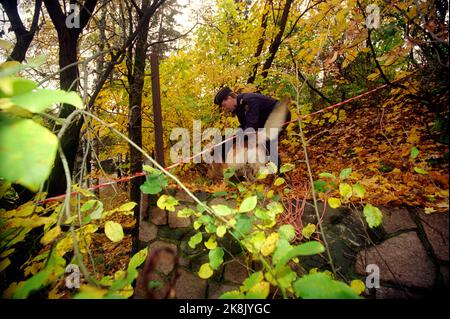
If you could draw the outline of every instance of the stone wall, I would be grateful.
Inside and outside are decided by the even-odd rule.
[[[323,226],[338,275],[348,281],[357,278],[365,281],[367,264],[375,264],[379,267],[381,288],[366,290],[365,296],[369,298],[426,298],[448,291],[449,265],[449,247],[448,238],[449,226],[448,213],[425,214],[422,210],[411,208],[391,208],[381,207],[383,214],[383,226],[376,229],[369,229],[360,210],[338,209],[326,208],[323,218]],[[161,260],[155,276],[168,286],[177,271],[178,275],[175,286],[176,298],[190,299],[217,298],[224,292],[237,289],[248,275],[245,259],[239,246],[230,238],[226,236],[221,243],[227,253],[224,257],[224,264],[207,280],[200,279],[197,274],[201,265],[208,261],[208,249],[201,243],[193,250],[187,244],[191,236],[197,232],[192,227],[192,218],[179,218],[175,212],[168,212],[150,204],[148,214],[148,220],[141,221],[140,240],[149,248],[149,256],[159,247],[168,247],[175,251],[179,259],[179,268],[175,270],[170,260]],[[299,273],[306,273],[310,268],[331,269],[324,255],[301,258],[301,267],[296,266]],[[196,196],[210,205],[218,204],[237,205],[234,201],[212,196],[206,193],[197,193]],[[179,209],[185,206],[195,208],[194,201],[182,191],[171,192],[180,202]],[[311,205],[307,205],[302,217],[303,224],[317,222],[315,213]],[[135,292],[135,298],[145,298],[145,289],[142,276],[139,276]],[[323,206],[319,203],[319,211],[323,212]]]

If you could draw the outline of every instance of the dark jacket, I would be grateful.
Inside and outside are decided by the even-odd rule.
[[[273,109],[278,100],[272,98],[261,94],[253,93],[244,93],[237,96],[237,106],[235,112],[237,116],[240,123],[239,127],[244,130],[251,127],[256,130],[259,128],[263,128],[266,121]]]

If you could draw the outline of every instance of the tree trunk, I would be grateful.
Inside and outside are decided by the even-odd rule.
[[[142,147],[142,119],[141,115],[142,99],[146,63],[147,43],[148,32],[149,28],[150,17],[149,15],[143,23],[141,28],[138,33],[134,56],[133,71],[131,76],[129,102],[129,117],[128,136],[137,146]],[[141,216],[140,208],[141,198],[140,186],[144,181],[144,177],[139,177],[131,180],[130,200],[138,204],[134,207],[134,213],[136,222],[133,233],[133,252],[137,251],[139,247],[139,232]],[[132,175],[142,171],[142,154],[130,144],[130,171]],[[146,11],[149,6],[149,0],[142,0],[142,11]]]
[[[35,33],[37,29],[42,3],[42,0],[36,0],[35,4],[34,13],[31,26],[29,30],[26,29],[19,15],[18,10],[18,0],[0,0],[0,3],[3,7],[6,13],[11,24],[11,30],[15,33],[16,39],[16,43],[10,56],[7,60],[12,60],[21,62],[25,59],[26,53],[30,45]]]
[[[261,22],[262,33],[259,39],[258,44],[256,51],[254,55],[257,61],[255,63],[253,67],[252,73],[248,79],[246,84],[251,84],[255,81],[259,64],[258,58],[259,58],[262,52],[264,45],[264,39],[267,27],[267,26],[269,11],[267,8],[267,2],[266,2],[264,7],[264,11]]]
[[[160,84],[159,73],[159,52],[153,51],[151,55],[151,68],[152,90],[153,111],[154,115],[154,124],[155,142],[156,160],[161,166],[165,166],[164,152],[163,135],[162,115],[161,106]]]
[[[272,65],[275,58],[277,52],[282,41],[282,37],[284,33],[290,10],[293,0],[287,0],[283,10],[283,13],[278,25],[279,26],[279,30],[277,34],[271,44],[269,48],[269,56],[265,62],[263,66],[263,70],[262,75],[263,78],[267,78],[268,74],[268,71]]]
[[[97,3],[97,0],[86,0],[80,10],[80,27],[69,28],[66,24],[66,16],[63,12],[58,0],[44,0],[45,5],[57,32],[59,45],[59,66],[61,70],[60,75],[60,88],[64,90],[75,91],[78,89],[79,77],[78,67],[76,63],[78,60],[77,53],[79,37],[83,29],[89,21]],[[80,132],[83,122],[81,119],[72,122],[60,140],[61,147],[67,159],[71,175],[75,165],[75,160],[80,138]],[[66,187],[66,179],[62,163],[58,155],[54,167],[50,175],[48,182],[48,195],[52,196],[62,194]],[[67,118],[75,109],[72,105],[64,104],[59,115],[60,118]],[[75,64],[68,68],[64,69],[67,65]]]

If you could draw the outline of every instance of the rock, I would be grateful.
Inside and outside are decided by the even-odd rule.
[[[200,201],[205,201],[209,198],[210,194],[206,192],[202,191],[197,191],[193,193]]]
[[[248,276],[245,257],[244,256],[240,256],[230,261],[225,264],[224,276],[224,280],[232,283],[241,284]]]
[[[443,283],[444,288],[447,289],[449,288],[449,267],[447,266],[441,266],[440,269],[440,273],[442,277]]]
[[[374,264],[378,266],[380,271],[380,281],[398,284],[409,287],[430,288],[433,286],[435,278],[435,267],[418,237],[415,232],[408,232],[395,237],[391,238],[376,246],[359,252],[357,257],[356,272],[361,275],[368,275],[365,270],[367,265]]]
[[[141,220],[140,224],[139,235],[139,239],[140,241],[149,242],[155,239],[158,229],[159,228],[155,225]]]
[[[448,212],[444,213],[440,213],[426,214],[420,213],[419,216],[420,219],[427,237],[432,247],[433,251],[437,258],[445,261],[449,261],[449,221]]]
[[[172,228],[183,228],[190,227],[191,225],[191,221],[189,217],[178,217],[177,215],[177,211],[175,212],[169,212],[168,215],[168,219],[169,227]]]
[[[412,291],[411,289],[406,289],[408,288],[401,289],[381,286],[381,287],[375,289],[375,293],[376,299],[417,299],[427,297],[425,296]]]
[[[167,223],[167,212],[164,210],[163,210],[156,206],[154,206],[150,208],[150,219],[153,224],[158,225],[166,225]]]
[[[180,191],[177,191],[174,197],[180,201],[180,202],[184,202],[195,203],[194,199],[190,196],[183,190],[178,190]]]
[[[218,282],[211,281],[208,286],[208,299],[219,299],[219,298],[223,293],[234,290],[239,290],[239,286],[237,285],[232,285],[217,283]]]
[[[166,278],[160,274],[154,273],[149,274],[147,278],[142,277],[142,273],[143,269],[140,269],[139,274],[136,281],[136,286],[134,292],[134,299],[148,299],[146,285],[150,284],[156,287],[151,291],[152,295],[151,297],[155,299],[163,299],[167,295],[168,287],[169,289],[169,284]]]
[[[215,198],[214,198],[208,202],[208,206],[217,205],[225,205],[231,208],[235,208],[237,207],[236,200],[232,199],[226,199],[222,197],[217,197]]]
[[[383,220],[382,225],[385,231],[389,234],[391,234],[401,230],[413,229],[416,228],[416,225],[411,218],[407,209],[403,208],[394,208],[380,207],[383,214]]]
[[[158,227],[158,231],[157,233],[159,238],[164,238],[179,241],[188,233],[189,233],[191,229],[189,228],[170,228],[169,226],[165,225],[164,226],[160,226]]]
[[[148,256],[152,256],[157,252],[159,252],[156,262],[155,270],[167,275],[173,270],[174,266],[174,255],[164,250],[165,248],[169,249],[175,253],[176,256],[177,252],[177,248],[175,244],[170,243],[162,241],[156,241],[149,245],[149,251]]]
[[[203,299],[205,298],[207,282],[196,275],[187,270],[183,268],[178,268],[179,276],[176,282],[175,287],[176,299]]]

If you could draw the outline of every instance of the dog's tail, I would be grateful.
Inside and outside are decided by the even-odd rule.
[[[267,119],[265,123],[264,129],[266,136],[266,140],[273,140],[277,138],[280,131],[285,123],[289,111],[288,107],[290,103],[290,98],[284,98],[277,103]]]

